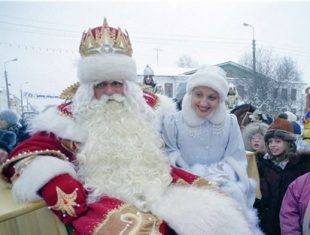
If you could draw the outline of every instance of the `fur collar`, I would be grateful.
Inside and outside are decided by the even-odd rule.
[[[290,164],[296,164],[300,162],[302,162],[302,164],[309,165],[310,165],[310,151],[308,150],[304,150],[302,151],[298,151],[294,153],[290,153],[289,152],[288,157]],[[266,150],[257,150],[255,153],[256,159],[259,161],[263,160],[265,158],[263,158],[267,152]]]
[[[84,142],[80,129],[76,124],[74,119],[68,115],[66,115],[59,110],[58,111],[58,107],[52,107],[36,116],[31,122],[28,129],[31,134],[38,132],[45,131],[45,132],[54,133],[58,137],[75,141],[80,142]]]

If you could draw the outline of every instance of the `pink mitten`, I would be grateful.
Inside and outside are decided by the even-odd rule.
[[[39,193],[44,199],[49,208],[55,213],[64,224],[70,223],[88,210],[86,203],[87,194],[84,189],[82,184],[71,176],[67,174],[63,174],[55,177],[51,180],[41,189]]]

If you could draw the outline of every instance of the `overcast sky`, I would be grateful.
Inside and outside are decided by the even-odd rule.
[[[297,62],[299,70],[303,73],[303,80],[310,85],[310,1],[304,1],[181,1],[127,1],[111,1],[89,2],[75,1],[63,2],[59,1],[55,2],[6,2],[0,1],[0,65],[0,74],[3,74],[5,62],[17,58],[18,62],[8,62],[5,66],[8,73],[10,88],[10,93],[20,97],[20,88],[27,92],[57,95],[68,86],[77,81],[76,74],[75,62],[79,57],[78,49],[82,32],[90,28],[102,25],[104,16],[111,27],[119,27],[128,31],[133,47],[133,56],[140,71],[148,64],[152,67],[160,66],[175,67],[179,58],[186,54],[200,64],[215,64],[231,61],[238,62],[243,53],[252,51],[253,28],[243,26],[244,22],[254,26],[254,36],[257,48],[273,49],[273,53],[278,56],[288,56]],[[41,108],[48,103],[59,103],[59,100],[37,100],[30,101]],[[0,78],[0,86],[5,87],[5,80]]]

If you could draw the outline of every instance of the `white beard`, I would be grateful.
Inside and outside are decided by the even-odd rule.
[[[98,200],[105,195],[116,198],[133,205],[143,211],[149,211],[151,203],[160,197],[172,180],[170,173],[170,167],[168,159],[164,154],[161,148],[163,144],[152,122],[133,112],[128,101],[121,96],[113,100],[109,100],[104,96],[101,101],[97,100],[92,101],[88,112],[86,121],[80,120],[82,127],[85,132],[86,141],[77,156],[79,167],[78,173],[79,177],[84,183],[85,187],[90,190],[88,202],[93,202]]]

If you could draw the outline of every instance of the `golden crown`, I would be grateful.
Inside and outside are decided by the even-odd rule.
[[[87,56],[99,53],[117,53],[126,55],[130,57],[132,56],[132,49],[130,40],[128,32],[125,29],[125,34],[120,28],[116,29],[111,27],[110,28],[107,22],[106,18],[105,18],[102,26],[87,30],[87,33],[83,32],[80,46],[79,51],[82,56]]]

